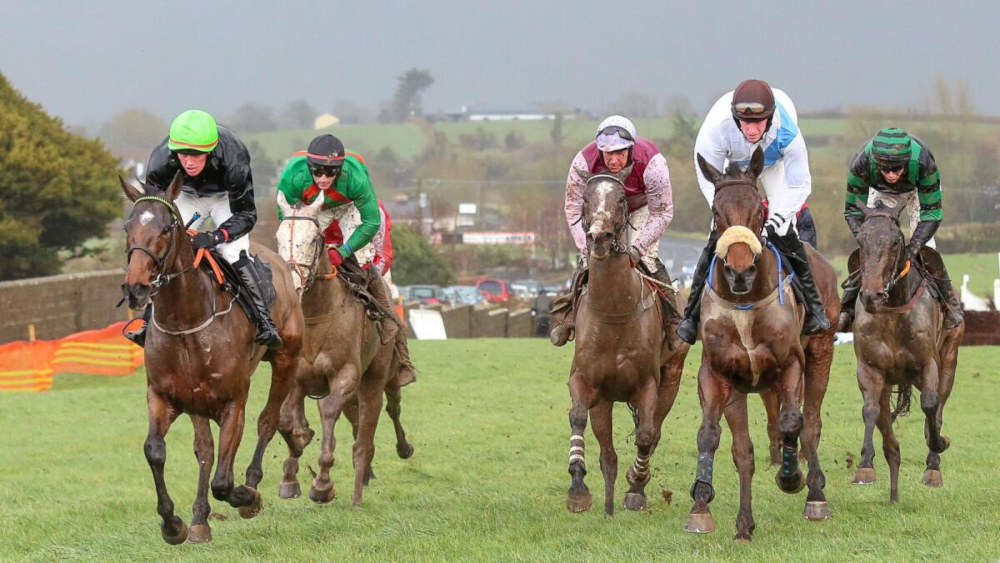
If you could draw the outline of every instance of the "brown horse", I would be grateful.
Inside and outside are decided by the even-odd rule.
[[[670,350],[662,321],[665,312],[654,284],[643,280],[626,251],[628,208],[621,176],[597,175],[589,178],[584,194],[583,218],[589,250],[589,283],[579,302],[576,317],[576,346],[568,384],[572,401],[569,419],[571,428],[569,470],[572,479],[567,505],[570,511],[583,512],[593,504],[585,480],[584,436],[588,411],[601,449],[600,464],[605,483],[605,512],[610,516],[614,510],[614,488],[617,475],[617,455],[614,448],[612,430],[613,402],[627,402],[636,420],[636,460],[626,475],[630,488],[624,499],[626,509],[640,510],[646,507],[645,487],[650,479],[649,462],[660,438],[662,422],[670,410],[678,391],[683,365],[689,346],[684,342],[675,350]]]
[[[900,228],[898,216],[904,205],[891,208],[878,204],[877,208],[859,207],[865,218],[858,235],[860,263],[862,269],[860,303],[854,324],[854,347],[857,360],[857,376],[864,402],[862,413],[865,426],[864,442],[854,483],[865,485],[875,483],[873,431],[876,424],[883,437],[883,451],[890,469],[890,501],[898,502],[898,474],[900,462],[900,449],[892,424],[898,413],[907,409],[912,386],[920,389],[920,406],[925,415],[925,438],[929,450],[922,482],[931,487],[941,487],[940,456],[949,446],[949,439],[941,434],[942,413],[954,383],[959,346],[965,326],[964,322],[946,331],[943,327],[943,312],[932,291],[936,286],[917,273],[916,266],[905,261],[904,238]],[[894,413],[890,408],[890,395],[894,385],[900,389],[900,399]],[[924,260],[941,260],[935,251],[926,248],[920,253]]]
[[[261,497],[256,489],[262,478],[262,456],[278,425],[280,407],[291,387],[302,341],[303,319],[289,272],[277,255],[261,246],[251,245],[254,254],[272,267],[277,298],[270,310],[284,345],[275,351],[254,343],[255,326],[244,314],[232,311],[234,296],[221,290],[205,270],[194,266],[194,251],[173,201],[182,192],[179,173],[165,192],[146,185],[143,193],[121,180],[125,195],[135,203],[125,227],[127,235],[127,270],[123,290],[132,310],[142,310],[151,300],[153,309],[145,345],[149,431],[143,450],[154,475],[163,539],[171,544],[210,541],[208,490],[214,445],[209,420],[214,420],[219,426],[218,468],[211,482],[212,496],[238,508],[242,517],[251,519],[262,509]],[[184,412],[191,417],[195,432],[195,453],[201,470],[190,530],[175,512],[164,481],[166,450],[164,437],[173,421]],[[233,463],[243,432],[250,379],[262,358],[273,366],[269,396],[258,420],[258,444],[246,473],[246,485],[234,486]]]
[[[779,253],[770,246],[765,248],[760,236],[763,221],[761,198],[755,181],[763,169],[763,152],[757,149],[746,173],[733,166],[724,175],[698,155],[698,162],[704,174],[716,187],[713,204],[714,222],[721,235],[701,308],[700,336],[704,345],[698,378],[703,420],[698,432],[699,453],[696,479],[690,491],[694,502],[684,530],[703,534],[716,528],[709,506],[715,494],[712,484],[714,457],[721,435],[720,419],[724,413],[733,435],[733,455],[740,479],[740,507],[736,522],[736,541],[750,541],[755,526],[751,503],[751,485],[754,469],[753,448],[748,430],[747,393],[772,391],[774,396],[764,397],[770,408],[780,407],[777,429],[781,439],[781,464],[775,478],[781,490],[797,494],[808,481],[809,491],[803,517],[812,520],[824,520],[831,514],[823,492],[825,481],[817,453],[821,424],[821,408],[832,362],[834,330],[810,337],[801,337],[804,309],[796,302],[787,278],[782,279]],[[829,320],[836,319],[839,311],[835,272],[819,253],[807,245],[810,263]],[[809,466],[808,478],[804,480],[798,465],[798,442],[800,438]],[[804,391],[804,417],[798,405]]]
[[[279,493],[280,498],[296,498],[302,494],[297,478],[300,457],[313,436],[304,413],[305,396],[318,397],[323,429],[322,450],[319,461],[320,470],[313,482],[309,497],[317,503],[330,502],[336,497],[336,489],[328,471],[333,463],[336,444],[334,426],[341,413],[345,414],[353,426],[355,441],[354,452],[355,486],[352,504],[361,504],[363,487],[373,476],[374,436],[381,408],[383,391],[388,399],[387,410],[395,426],[398,455],[405,459],[412,455],[413,447],[406,439],[400,420],[401,387],[411,381],[399,381],[399,367],[393,341],[383,343],[373,320],[369,318],[362,303],[353,295],[346,281],[333,270],[327,256],[319,217],[324,198],[317,198],[313,204],[291,207],[280,194],[278,202],[284,216],[277,232],[279,254],[291,267],[296,290],[300,292],[306,327],[302,356],[295,377],[296,384],[282,408],[281,432],[290,448]]]

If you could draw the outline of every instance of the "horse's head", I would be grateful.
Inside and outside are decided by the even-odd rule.
[[[630,166],[616,174],[602,174],[592,175],[583,172],[579,173],[587,182],[584,194],[582,218],[589,254],[597,260],[602,260],[608,257],[613,250],[621,252],[625,251],[623,240],[628,221],[628,207],[624,187],[624,179],[632,171]]]
[[[903,261],[905,255],[904,238],[899,222],[899,215],[905,204],[889,207],[879,202],[874,209],[863,206],[856,207],[865,217],[857,236],[860,247],[860,260],[862,269],[861,300],[867,311],[872,314],[888,300],[888,294],[899,278],[899,273],[904,266]]]
[[[279,255],[288,263],[293,273],[293,284],[300,297],[311,285],[320,266],[318,262],[323,253],[324,247],[323,227],[320,222],[319,216],[324,200],[320,195],[312,204],[306,205],[299,203],[293,206],[288,203],[283,193],[278,191],[277,203],[282,213],[282,220],[279,225],[276,236]]]
[[[135,204],[124,226],[126,237],[126,275],[122,290],[130,308],[137,311],[143,309],[159,287],[171,279],[170,274],[174,272],[176,258],[185,248],[190,255],[190,244],[186,236],[179,211],[173,202],[181,192],[182,180],[179,172],[164,192],[143,183],[142,192],[120,178],[120,182],[125,195]]]
[[[716,230],[721,234],[716,247],[716,254],[724,266],[723,272],[732,293],[742,295],[750,292],[757,273],[756,265],[763,248],[760,235],[763,220],[761,196],[755,183],[763,168],[763,152],[759,147],[753,154],[748,168],[744,171],[737,166],[729,166],[725,173],[719,172],[698,153],[697,161],[705,177],[714,184],[715,190],[712,208]]]

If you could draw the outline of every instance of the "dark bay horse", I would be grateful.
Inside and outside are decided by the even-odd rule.
[[[703,175],[715,185],[713,208],[715,226],[721,234],[701,309],[700,337],[704,346],[698,380],[703,419],[697,435],[699,452],[696,479],[690,491],[694,502],[684,530],[697,533],[713,532],[716,526],[708,506],[715,494],[712,483],[715,453],[721,438],[720,420],[724,413],[733,436],[733,454],[740,480],[740,507],[736,522],[736,541],[749,542],[755,527],[751,503],[751,486],[754,469],[753,448],[748,430],[747,393],[764,393],[769,408],[779,407],[777,430],[781,439],[781,463],[775,477],[781,491],[797,494],[807,482],[809,489],[803,517],[812,520],[824,520],[831,514],[823,491],[825,480],[817,452],[821,426],[821,408],[828,382],[833,353],[834,330],[810,337],[801,336],[804,308],[795,301],[791,286],[780,270],[778,251],[764,244],[759,234],[762,229],[761,196],[755,183],[763,168],[763,152],[757,148],[746,173],[732,165],[724,175],[697,155]],[[813,249],[807,245],[812,271],[823,299],[828,319],[836,319],[840,311],[834,269]],[[800,438],[809,466],[808,479],[804,479],[798,465],[798,443]],[[804,393],[804,414],[799,408]]]
[[[209,420],[214,420],[219,426],[218,464],[211,486],[213,496],[238,508],[242,517],[251,519],[262,509],[261,496],[256,490],[262,478],[262,457],[278,425],[280,408],[293,382],[304,330],[302,314],[288,269],[276,254],[256,244],[251,245],[252,253],[272,267],[277,298],[270,310],[284,345],[275,351],[254,343],[255,325],[239,310],[233,311],[234,296],[221,290],[205,270],[194,266],[194,252],[174,201],[181,191],[181,178],[179,172],[165,192],[146,185],[143,193],[121,180],[123,190],[134,206],[125,227],[127,238],[127,271],[123,288],[130,308],[142,311],[150,300],[153,308],[145,346],[149,432],[144,449],[155,482],[163,539],[171,544],[210,541],[208,490],[214,446]],[[164,473],[166,450],[164,438],[172,422],[183,412],[190,416],[195,430],[195,453],[201,470],[190,530],[174,512],[174,506],[165,486]],[[258,419],[258,444],[246,473],[246,485],[234,486],[233,463],[243,432],[251,376],[263,358],[273,366],[268,399]]]
[[[905,261],[904,240],[898,217],[903,205],[890,208],[879,204],[873,209],[863,206],[858,207],[865,216],[858,237],[862,283],[854,326],[854,347],[857,360],[857,376],[864,402],[862,413],[865,426],[864,442],[854,484],[875,483],[873,430],[876,425],[883,436],[883,451],[890,469],[890,502],[898,501],[899,444],[891,426],[897,414],[908,406],[910,390],[915,386],[920,390],[920,407],[925,416],[925,438],[929,450],[922,482],[931,487],[941,487],[940,456],[951,443],[941,432],[943,408],[953,388],[960,342],[965,328],[964,322],[946,331],[943,327],[943,313],[937,299],[931,292],[936,286],[918,274],[916,266]],[[894,386],[899,387],[903,408],[898,407],[894,413],[890,406],[890,395]],[[925,248],[921,253],[924,260],[941,260],[936,252]]]
[[[662,321],[666,312],[652,283],[644,281],[626,251],[626,231],[629,212],[620,172],[619,176],[597,175],[589,178],[584,194],[583,217],[589,252],[589,282],[579,302],[576,315],[576,345],[568,384],[572,403],[569,418],[571,428],[569,470],[572,479],[567,505],[570,511],[581,512],[590,508],[592,499],[584,480],[586,473],[583,437],[589,415],[601,450],[600,464],[605,484],[605,512],[610,516],[614,511],[614,488],[618,469],[612,431],[613,402],[627,402],[637,420],[635,438],[637,449],[635,461],[626,476],[630,487],[625,497],[625,508],[638,511],[646,507],[645,487],[650,479],[649,462],[660,438],[662,422],[670,410],[678,392],[683,364],[690,346],[683,342],[676,350],[670,350]]]
[[[313,204],[291,207],[280,193],[277,202],[284,215],[277,232],[279,254],[290,265],[296,290],[300,292],[306,327],[302,356],[295,377],[295,385],[281,410],[282,421],[281,432],[290,448],[279,493],[281,498],[295,498],[302,494],[297,478],[300,457],[313,436],[304,412],[305,396],[322,397],[318,401],[323,431],[319,469],[308,496],[317,503],[330,502],[336,497],[336,490],[329,473],[336,445],[334,426],[342,411],[353,426],[355,442],[354,449],[355,487],[352,503],[361,504],[363,487],[373,476],[374,437],[381,409],[383,391],[388,400],[387,411],[393,421],[396,433],[398,455],[405,459],[412,455],[413,447],[406,439],[400,420],[401,387],[411,382],[401,380],[393,341],[383,342],[372,319],[368,317],[363,304],[354,296],[342,276],[334,272],[328,259],[319,217],[324,199],[319,196]]]

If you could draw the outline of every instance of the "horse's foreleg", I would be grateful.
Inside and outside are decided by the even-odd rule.
[[[922,478],[922,484],[933,487],[941,487],[943,483],[940,472],[940,456],[950,445],[948,439],[941,435],[941,422],[939,405],[942,401],[938,391],[940,380],[938,363],[932,359],[925,363],[922,375],[920,404],[925,417],[925,437],[928,448],[927,468]]]
[[[770,390],[759,393],[765,408],[767,421],[767,432],[769,440],[770,465],[775,466],[780,464],[781,460],[781,435],[778,429],[779,399],[777,394],[773,390]]]
[[[194,429],[194,450],[199,466],[199,478],[195,501],[192,508],[193,516],[189,530],[188,541],[192,543],[208,542],[212,540],[211,530],[208,521],[210,506],[208,499],[209,482],[213,465],[214,444],[209,421],[206,417],[190,415]]]
[[[898,488],[898,482],[899,468],[901,459],[899,443],[894,433],[892,425],[892,411],[890,405],[891,392],[889,388],[884,388],[880,397],[879,412],[876,422],[883,439],[883,452],[890,470],[890,501],[895,503],[899,501]]]
[[[936,422],[940,433],[943,423],[943,412],[945,404],[950,396],[953,387],[957,363],[960,334],[952,333],[947,336],[941,350],[941,356],[938,389],[938,404]],[[922,482],[929,486],[943,486],[940,470],[940,453],[929,450],[926,460],[926,468]],[[940,438],[946,449],[950,446],[950,440],[942,434]]]
[[[600,448],[600,465],[605,483],[605,513],[610,516],[614,514],[614,491],[618,467],[618,461],[617,454],[614,448],[612,429],[612,419],[613,403],[606,400],[600,400],[589,412],[593,431]]]
[[[355,472],[355,486],[351,505],[356,507],[361,505],[364,487],[368,482],[370,475],[372,462],[374,455],[374,437],[381,412],[383,401],[383,382],[374,380],[372,376],[377,374],[371,374],[363,380],[358,395],[358,405],[359,409],[357,437],[353,447],[353,460]]]
[[[284,352],[277,352],[271,362],[272,369],[271,382],[268,398],[258,418],[257,429],[258,439],[252,459],[246,471],[246,486],[256,490],[263,477],[262,462],[265,451],[279,425],[280,411],[283,404],[294,384],[294,377],[299,359],[298,355]]]
[[[873,466],[874,454],[873,435],[876,423],[880,415],[880,398],[883,393],[888,391],[883,375],[878,371],[870,366],[862,359],[858,357],[857,366],[857,378],[863,401],[862,415],[865,427],[861,458],[853,480],[855,485],[870,485],[876,481],[876,473]]]
[[[213,495],[216,499],[226,501],[232,506],[238,508],[241,516],[245,518],[252,518],[258,514],[262,508],[261,496],[256,490],[243,486],[234,486],[234,459],[242,437],[245,421],[246,396],[232,401],[222,409],[223,413],[219,421],[219,440],[218,463],[215,475],[211,484]]]
[[[414,447],[407,441],[405,431],[401,423],[400,417],[401,413],[401,387],[393,385],[386,385],[385,394],[387,400],[386,411],[389,415],[393,423],[396,437],[396,450],[399,457],[403,459],[408,459],[413,455]]]
[[[822,416],[821,409],[827,390],[833,354],[833,339],[825,334],[810,340],[809,346],[806,350],[806,361],[804,378],[804,421],[801,439],[803,450],[808,460],[809,469],[807,477],[808,492],[803,517],[814,521],[825,520],[830,517],[831,512],[824,493],[825,483],[825,475],[822,470],[818,450],[822,427]]]
[[[715,531],[716,526],[708,505],[714,498],[713,478],[715,453],[719,445],[721,434],[720,420],[725,406],[729,398],[731,389],[726,381],[711,371],[707,364],[703,362],[698,375],[699,395],[703,411],[703,419],[698,431],[697,440],[699,453],[695,480],[690,491],[694,503],[684,526],[685,531],[696,533],[707,533]]]
[[[806,483],[799,466],[799,459],[798,452],[799,438],[803,428],[803,416],[799,406],[801,394],[802,376],[803,365],[796,358],[788,364],[782,371],[777,386],[781,406],[779,411],[778,428],[781,435],[781,461],[779,469],[776,473],[775,478],[777,484],[782,491],[791,494],[795,494],[802,490]]]
[[[281,483],[279,487],[279,497],[285,499],[301,497],[301,490],[297,477],[299,466],[299,460],[313,435],[304,416],[304,400],[305,394],[301,387],[296,385],[289,393],[281,408],[278,429],[287,445],[289,454],[283,465],[283,474]]]
[[[149,431],[144,446],[144,453],[152,472],[157,496],[157,512],[162,517],[161,529],[162,537],[168,544],[175,545],[182,543],[187,539],[188,530],[183,520],[174,514],[174,504],[167,491],[164,478],[164,471],[166,456],[165,436],[171,424],[179,413],[165,400],[150,389],[147,389],[147,401],[149,417]]]
[[[753,446],[749,432],[747,408],[747,395],[740,393],[734,393],[725,410],[725,416],[732,435],[732,451],[733,459],[738,471],[740,486],[740,506],[736,521],[736,534],[734,540],[738,542],[750,542],[755,526],[752,509],[752,480],[755,469]]]
[[[574,368],[568,381],[572,404],[569,414],[569,420],[571,431],[569,457],[569,472],[571,476],[571,486],[568,493],[567,508],[573,512],[582,512],[588,510],[592,504],[591,494],[584,482],[586,471],[584,448],[585,444],[584,435],[590,403],[590,391],[583,377]]]
[[[320,472],[315,476],[309,495],[314,502],[325,503],[332,501],[336,496],[336,488],[330,476],[330,469],[334,462],[334,455],[336,446],[335,425],[344,408],[346,400],[356,401],[354,394],[357,384],[357,370],[352,367],[344,367],[330,382],[330,393],[318,402],[322,423],[323,434],[321,443],[322,448],[318,463]]]
[[[630,488],[625,497],[625,508],[632,510],[644,510],[647,505],[646,501],[645,488],[650,479],[649,463],[652,455],[660,438],[660,425],[657,419],[657,409],[658,395],[657,380],[650,376],[645,381],[637,396],[636,405],[639,417],[639,423],[636,429],[636,458],[626,475]]]

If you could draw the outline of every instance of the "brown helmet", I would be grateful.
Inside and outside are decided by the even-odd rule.
[[[771,87],[764,80],[750,79],[740,83],[734,91],[731,110],[735,120],[752,120],[770,119],[775,110],[775,99]]]

